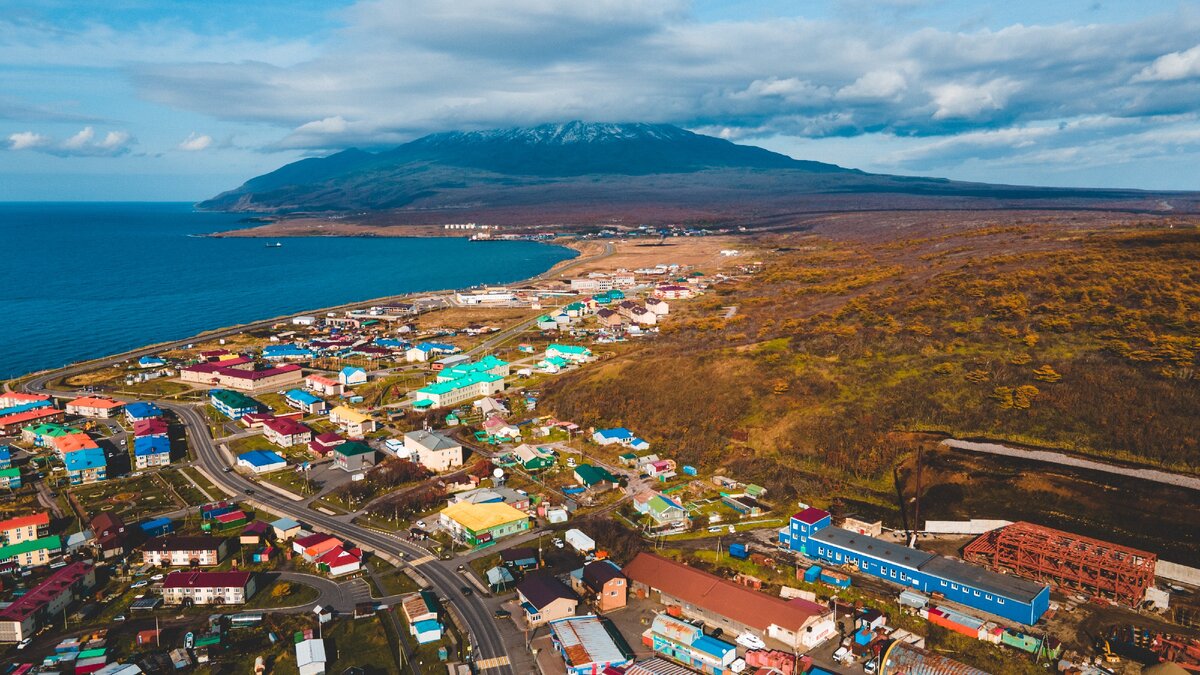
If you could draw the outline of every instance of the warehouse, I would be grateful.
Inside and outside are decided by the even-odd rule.
[[[237,465],[250,470],[256,474],[262,474],[284,469],[288,466],[286,460],[275,452],[263,450],[252,450],[238,456]]]
[[[985,533],[963,549],[964,557],[997,571],[1007,570],[1017,575],[1037,581],[1094,593],[1134,606],[1144,601],[1147,587],[1153,584],[1157,559],[1155,554],[1024,522],[1019,522]]]

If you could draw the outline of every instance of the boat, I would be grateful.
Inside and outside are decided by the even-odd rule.
[[[282,242],[278,242],[272,243],[269,242],[265,244],[265,247],[270,248],[275,248],[282,247]]]

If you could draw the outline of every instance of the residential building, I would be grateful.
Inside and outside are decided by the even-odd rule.
[[[166,421],[161,418],[153,418],[146,420],[140,420],[134,423],[133,428],[133,435],[136,437],[145,437],[158,436],[167,437],[169,432],[169,426]]]
[[[336,548],[342,547],[343,543],[338,539],[326,533],[312,533],[295,539],[292,543],[293,551],[301,556],[310,563],[314,563],[322,556]]]
[[[625,607],[627,602],[628,581],[618,565],[610,560],[596,560],[586,564],[571,574],[572,588],[583,598],[595,607],[598,612],[602,613]]]
[[[363,368],[355,367],[345,367],[339,372],[338,377],[340,383],[344,386],[353,386],[366,383],[368,379],[367,373]]]
[[[320,457],[324,457],[330,454],[336,446],[346,442],[346,439],[334,432],[327,432],[315,436],[309,443],[309,450],[313,453]]]
[[[513,455],[520,461],[523,468],[527,471],[536,471],[548,468],[556,464],[556,459],[553,453],[548,449],[525,444],[521,444],[512,451]]]
[[[465,458],[462,445],[445,435],[435,431],[418,430],[405,433],[404,439],[404,448],[418,463],[432,471],[439,472],[445,471],[453,467],[462,466]]]
[[[530,628],[542,625],[552,621],[574,615],[578,604],[578,599],[571,589],[549,573],[530,573],[516,585],[517,600],[524,613],[525,621]]]
[[[9,467],[0,469],[0,489],[16,490],[21,488],[23,484],[20,467]]]
[[[554,648],[563,657],[568,675],[600,675],[611,672],[622,672],[615,670],[632,662],[634,653],[619,631],[606,620],[593,615],[560,618],[549,623],[549,630]]]
[[[161,368],[167,365],[165,360],[160,357],[151,355],[147,355],[141,357],[138,361],[138,367],[142,369],[157,368]]]
[[[687,286],[669,284],[656,287],[653,293],[653,297],[666,300],[687,299],[694,297],[696,292],[694,288]]]
[[[261,408],[260,404],[252,398],[240,392],[226,389],[214,389],[209,391],[210,405],[230,419],[237,420],[248,414],[257,413]]]
[[[645,304],[648,309],[660,316],[664,316],[669,314],[669,305],[665,300],[655,297],[650,297],[645,300]]]
[[[479,546],[488,545],[503,537],[529,530],[530,520],[527,514],[507,504],[498,503],[475,504],[467,502],[460,502],[449,506],[439,514],[439,524],[456,540],[470,546]]]
[[[342,545],[338,545],[316,559],[317,568],[333,577],[338,577],[360,571],[362,563],[362,552],[358,549],[347,549]]]
[[[613,474],[603,467],[587,464],[581,464],[574,469],[574,478],[581,485],[590,490],[597,492],[603,492],[611,489],[617,484],[618,480]]]
[[[322,396],[339,396],[343,394],[344,390],[344,386],[337,380],[318,374],[313,374],[305,377],[305,385],[309,390],[313,391]]]
[[[504,377],[510,375],[510,364],[491,355],[489,355],[476,362],[467,361],[444,368],[437,372],[436,382],[447,382],[478,373],[484,373]]]
[[[22,427],[22,440],[43,448],[53,447],[53,439],[65,435],[81,433],[80,429],[55,423],[39,423],[39,424]]]
[[[81,432],[71,434],[67,434],[55,437],[51,439],[51,445],[60,457],[64,457],[70,453],[81,450],[97,449],[99,447],[96,443],[88,434]]]
[[[634,433],[627,429],[622,427],[607,429],[599,429],[595,431],[592,436],[593,442],[603,446],[614,444],[630,445],[636,437]]]
[[[164,581],[162,591],[165,605],[179,605],[189,602],[196,605],[229,605],[242,604],[255,593],[255,579],[251,573],[242,571],[214,572],[181,571],[169,573]]]
[[[375,420],[369,415],[353,408],[346,406],[337,406],[330,411],[330,422],[338,426],[346,433],[354,438],[361,438],[377,429]]]
[[[107,398],[97,397],[81,397],[67,403],[65,411],[69,414],[87,417],[108,419],[117,414],[124,403]]]
[[[42,423],[61,422],[64,418],[64,411],[49,407],[43,406],[36,409],[31,409],[0,416],[0,432],[6,433],[15,429]]]
[[[529,547],[513,547],[501,551],[500,555],[502,564],[508,568],[523,572],[530,570],[537,569],[540,565],[539,550]]]
[[[163,412],[156,404],[149,402],[134,402],[123,405],[127,421],[134,423],[140,420],[163,417]]]
[[[453,504],[461,502],[468,502],[477,504],[492,503],[505,503],[521,511],[527,511],[531,506],[529,496],[510,488],[501,486],[480,488],[452,494],[448,499],[448,504]]]
[[[625,320],[617,311],[605,308],[597,311],[596,315],[598,323],[603,327],[610,328],[615,328],[624,324]]]
[[[284,469],[288,466],[286,459],[273,451],[259,450],[252,450],[238,456],[237,463],[239,467],[246,468],[256,474],[263,474]]]
[[[97,545],[102,559],[108,559],[124,555],[130,546],[131,540],[135,533],[132,530],[128,531],[122,519],[111,512],[102,512],[91,519],[90,528],[95,535]]]
[[[170,464],[171,460],[170,452],[171,452],[169,439],[165,436],[154,436],[134,437],[134,456],[136,469],[140,470],[155,466],[164,466]]]
[[[425,362],[440,355],[447,354],[454,354],[461,350],[457,347],[443,343],[435,343],[428,342],[416,344],[405,352],[407,362]]]
[[[327,657],[323,639],[310,639],[300,640],[295,644],[296,660],[299,675],[326,675]]]
[[[180,379],[185,382],[204,384],[246,392],[275,391],[300,384],[303,379],[303,371],[300,365],[290,364],[266,368],[256,369],[253,360],[240,358],[225,361],[207,362],[179,369]]]
[[[65,455],[64,461],[70,484],[75,485],[87,484],[107,480],[107,465],[104,451],[98,447],[75,450]]]
[[[160,567],[175,566],[179,567],[216,566],[225,558],[228,552],[228,540],[220,537],[206,536],[161,536],[148,540],[143,547],[143,563]]]
[[[488,396],[503,391],[505,386],[504,377],[487,373],[475,373],[470,375],[446,382],[438,382],[409,393],[409,396],[417,401],[428,401],[432,407],[447,407],[482,396]]]
[[[0,563],[12,563],[21,567],[35,567],[49,564],[52,556],[60,552],[62,548],[62,542],[58,536],[49,536],[0,546]]]
[[[635,511],[649,517],[653,524],[653,528],[659,530],[670,530],[685,529],[691,525],[687,512],[679,502],[663,494],[650,491],[644,491],[633,496],[633,504]]]
[[[11,518],[0,522],[0,544],[14,544],[46,537],[49,532],[50,517],[48,512],[42,511],[33,514]]]
[[[375,465],[375,450],[364,443],[353,441],[349,441],[336,445],[333,449],[333,460],[336,467],[348,472],[356,472]]]
[[[274,532],[275,539],[280,542],[286,541],[296,536],[301,530],[301,524],[293,519],[284,517],[271,522],[270,525]]]
[[[553,343],[546,347],[545,355],[547,358],[558,357],[572,362],[579,363],[587,362],[593,359],[593,354],[591,350],[584,346]]]
[[[775,639],[796,650],[805,651],[838,634],[830,611],[822,605],[801,599],[785,600],[759,592],[679,562],[641,552],[623,570],[633,591],[640,597],[647,597],[657,593],[659,601],[668,606],[677,606],[682,615],[722,629],[726,634],[733,635],[749,632],[763,638]]]
[[[12,448],[8,445],[0,445],[0,469],[9,469],[12,465]]]
[[[291,407],[302,411],[307,414],[316,414],[324,412],[327,407],[326,402],[321,398],[307,391],[300,389],[290,389],[285,394],[285,401]]]
[[[16,643],[31,637],[41,628],[61,619],[64,611],[73,601],[95,585],[95,568],[86,562],[74,562],[56,571],[43,581],[0,611],[0,642]]]
[[[262,422],[264,437],[272,443],[280,447],[289,447],[306,444],[311,441],[312,433],[308,427],[292,418],[284,417],[276,417]]]
[[[424,590],[401,598],[400,605],[405,617],[410,633],[420,645],[438,641],[442,636],[443,628],[439,620],[437,596],[431,591]]]
[[[656,615],[650,627],[643,634],[643,642],[648,644],[653,650],[664,657],[697,670],[702,673],[717,675],[729,672],[729,667],[737,657],[735,645],[705,634],[701,627],[664,613]]]

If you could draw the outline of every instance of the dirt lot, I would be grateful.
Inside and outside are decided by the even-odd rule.
[[[706,272],[714,272],[729,267],[761,259],[767,252],[746,238],[727,236],[711,236],[707,237],[675,237],[666,239],[660,244],[654,239],[637,239],[623,240],[615,239],[557,242],[579,251],[582,257],[592,256],[603,252],[607,244],[612,244],[616,250],[612,255],[593,262],[586,262],[571,269],[570,276],[577,276],[593,271],[613,271],[620,268],[632,270],[643,267],[652,267],[658,264],[676,264],[703,268]],[[718,252],[724,249],[736,249],[744,252],[739,256],[725,257]],[[553,268],[547,277],[555,275]]]

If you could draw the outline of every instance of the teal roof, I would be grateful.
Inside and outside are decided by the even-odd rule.
[[[585,485],[590,486],[603,481],[617,482],[617,478],[604,468],[588,464],[582,464],[575,468],[576,475]]]
[[[18,543],[0,547],[0,561],[7,560],[18,555],[44,549],[57,550],[61,549],[61,539],[57,536],[51,536],[38,539],[28,540]]]
[[[491,374],[484,372],[478,372],[450,381],[432,384],[418,390],[418,393],[437,395],[443,395],[480,382],[493,382],[503,380],[501,376]]]
[[[458,364],[445,369],[438,374],[441,377],[451,376],[457,378],[465,377],[474,373],[482,373],[508,366],[508,363],[492,355],[489,355],[477,361],[468,363]]]
[[[591,350],[584,346],[553,343],[547,346],[547,351],[553,350],[568,354],[591,355]]]
[[[249,409],[258,409],[259,403],[252,398],[239,392],[223,389],[214,389],[209,392],[210,399],[218,401],[227,407],[234,410]]]
[[[350,441],[337,445],[334,449],[335,453],[345,456],[355,456],[370,453],[374,453],[373,449],[365,444],[359,442]]]

